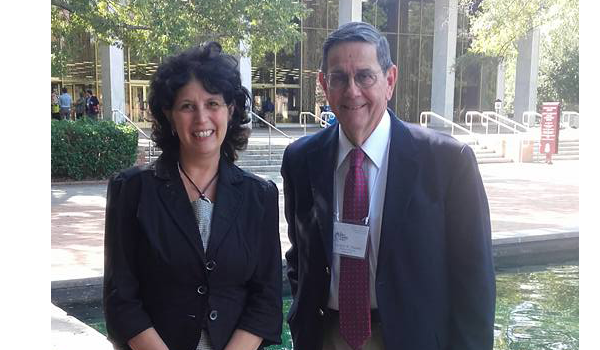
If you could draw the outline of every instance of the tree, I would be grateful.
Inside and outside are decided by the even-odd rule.
[[[228,53],[242,53],[239,45],[241,41],[245,42],[249,52],[242,52],[259,58],[268,52],[276,52],[280,50],[292,50],[295,43],[302,38],[297,22],[297,18],[304,18],[309,12],[300,1],[288,0],[80,0],[51,0],[52,8],[52,65],[55,71],[61,71],[67,59],[76,53],[77,48],[64,44],[75,41],[83,33],[87,33],[96,39],[109,44],[118,45],[126,45],[134,55],[142,59],[148,59],[152,57],[163,57],[188,47],[192,44],[210,40],[219,41]]]
[[[470,24],[469,34],[472,39],[468,55],[496,57],[505,65],[506,71],[505,83],[506,88],[504,101],[510,110],[514,96],[515,71],[518,41],[534,28],[540,28],[541,36],[540,59],[540,69],[538,79],[538,101],[558,100],[571,105],[578,105],[578,78],[579,74],[578,59],[578,0],[461,0],[461,5],[470,8],[469,20]]]
[[[577,0],[560,0],[556,6],[555,20],[547,29],[547,34],[541,44],[541,57],[538,90],[538,102],[557,101],[562,102],[563,110],[578,110],[579,100],[579,15]]]

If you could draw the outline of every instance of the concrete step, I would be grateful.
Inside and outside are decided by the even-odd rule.
[[[281,164],[278,164],[274,165],[247,165],[241,166],[239,167],[245,170],[256,174],[271,173],[275,173],[279,172],[281,168]]]
[[[475,155],[477,159],[483,159],[498,158],[502,158],[500,155],[494,152],[490,152],[492,153],[476,153]]]
[[[511,163],[514,162],[510,159],[502,157],[498,157],[482,158],[477,157],[477,160],[478,164],[500,163]]]
[[[263,159],[243,160],[238,159],[235,163],[239,167],[243,168],[247,166],[259,166],[272,165],[276,165],[281,166],[281,160],[272,159],[270,162],[266,157]]]
[[[269,152],[269,150],[268,149],[262,150],[256,150],[250,149],[252,150],[248,150],[241,152],[238,153],[239,157],[244,156],[268,156]],[[283,150],[272,150],[270,153],[273,155],[283,156]]]

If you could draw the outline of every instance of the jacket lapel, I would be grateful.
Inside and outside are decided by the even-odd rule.
[[[308,159],[309,177],[316,215],[320,230],[321,237],[330,267],[332,263],[333,207],[333,190],[334,170],[336,163],[336,155],[338,144],[338,136],[339,130],[336,123],[335,126],[325,130],[321,137],[323,142],[317,142],[317,144],[307,155]]]
[[[204,263],[206,260],[202,246],[198,227],[194,215],[192,207],[186,194],[184,186],[178,173],[177,164],[175,160],[169,158],[163,154],[156,163],[156,168],[155,175],[166,180],[158,189],[159,196],[166,210],[189,242],[194,248]]]
[[[242,191],[235,186],[243,180],[241,171],[232,164],[225,160],[222,155],[219,165],[219,179],[217,185],[217,195],[215,203],[211,226],[211,232],[207,250],[207,257],[214,256],[234,222],[236,222],[237,216],[245,200]]]
[[[417,156],[418,150],[414,144],[412,135],[406,126],[396,118],[392,111],[388,110],[391,117],[391,128],[387,180],[384,203],[378,259],[378,267],[385,263],[386,248],[391,246],[387,242],[390,236],[398,234],[401,223],[405,220],[407,209],[412,197],[415,186],[414,184],[419,170],[419,164],[417,160]]]

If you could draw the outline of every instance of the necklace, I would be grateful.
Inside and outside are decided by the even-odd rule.
[[[187,179],[195,188],[198,192],[201,199],[208,202],[208,203],[212,203],[212,201],[206,196],[204,192],[208,189],[217,177],[218,175],[218,170],[215,174],[205,187],[204,191],[200,190],[200,188],[193,182],[189,176],[182,167],[181,168],[179,161],[177,164],[179,169],[184,175]]]

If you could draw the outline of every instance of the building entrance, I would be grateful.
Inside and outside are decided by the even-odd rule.
[[[253,100],[254,106],[253,111],[261,117],[275,125],[279,123],[299,123],[300,103],[299,95],[300,91],[299,87],[295,85],[287,87],[260,87],[264,84],[254,84],[252,88]]]
[[[151,118],[147,99],[149,87],[148,85],[137,85],[132,84],[130,96],[131,100],[130,107],[130,115],[132,120],[135,124],[141,128],[151,128]]]

